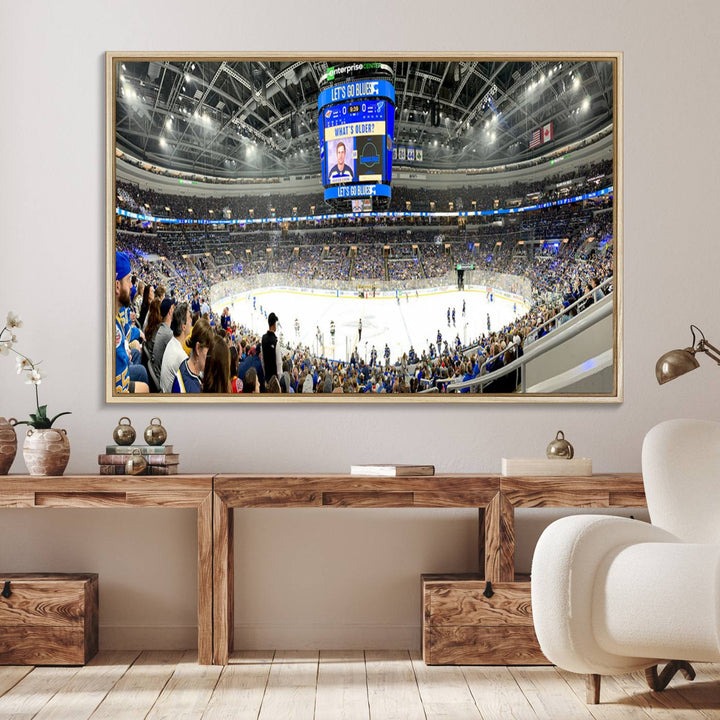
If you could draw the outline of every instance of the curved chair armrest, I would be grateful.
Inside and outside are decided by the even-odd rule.
[[[606,555],[614,549],[637,543],[676,543],[678,538],[664,530],[640,521],[611,516],[578,515],[563,518],[551,524],[540,537],[533,556],[531,585],[533,618],[536,632],[542,651],[551,662],[572,672],[596,674],[616,674],[645,668],[658,662],[652,658],[619,656],[603,649],[594,638],[592,621],[593,593],[596,573]]]
[[[703,662],[720,662],[720,544],[641,542],[611,549],[602,560],[596,574],[592,608],[593,634],[598,644],[610,653]]]

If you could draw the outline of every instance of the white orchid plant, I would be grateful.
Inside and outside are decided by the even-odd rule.
[[[51,418],[47,418],[47,405],[40,405],[38,387],[46,376],[38,367],[41,361],[35,362],[14,347],[17,342],[15,330],[21,328],[23,324],[19,316],[10,311],[7,316],[5,326],[0,333],[0,356],[7,355],[12,352],[16,355],[16,362],[17,374],[25,375],[25,382],[34,386],[36,399],[37,413],[30,413],[30,420],[17,422],[16,424],[26,424],[38,429],[46,429],[51,428],[54,422],[60,417],[72,413],[68,411],[62,412]]]

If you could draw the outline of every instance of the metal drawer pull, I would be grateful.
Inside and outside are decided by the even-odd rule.
[[[494,591],[493,591],[491,582],[487,580],[485,589],[483,593],[483,594],[486,598],[490,598],[494,595]]]
[[[5,598],[9,598],[12,594],[10,585],[10,581],[8,580],[9,581],[5,581],[3,589],[1,593],[0,594]]]

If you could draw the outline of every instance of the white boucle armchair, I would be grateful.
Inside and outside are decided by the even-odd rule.
[[[551,662],[569,671],[588,674],[588,703],[599,703],[601,676],[644,670],[652,690],[662,690],[679,669],[689,680],[695,677],[690,661],[720,662],[720,423],[695,420],[671,420],[658,425],[647,433],[642,450],[642,471],[651,524],[631,519],[608,516],[570,516],[554,522],[543,533],[535,550],[532,566],[532,609],[535,628],[542,651]],[[664,670],[658,675],[657,664],[668,661]]]

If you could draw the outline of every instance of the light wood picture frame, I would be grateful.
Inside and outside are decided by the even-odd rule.
[[[107,52],[106,57],[106,402],[471,403],[623,402],[622,52],[289,54]],[[162,336],[180,304],[192,305],[196,292],[201,313],[210,309],[211,334],[196,329],[198,344],[174,390],[202,388],[203,392],[161,392],[162,353],[152,353],[160,309],[167,310]],[[125,298],[116,277],[116,252],[124,253],[134,285],[132,306],[119,312]],[[238,392],[237,369],[256,368],[263,392]],[[162,286],[171,303],[141,303],[140,287]],[[227,386],[224,346],[234,345],[241,359]],[[280,394],[262,378],[277,365]],[[274,313],[279,319],[275,336],[262,341]],[[221,338],[224,308],[229,308],[229,331]],[[150,337],[138,336],[150,316]]]

